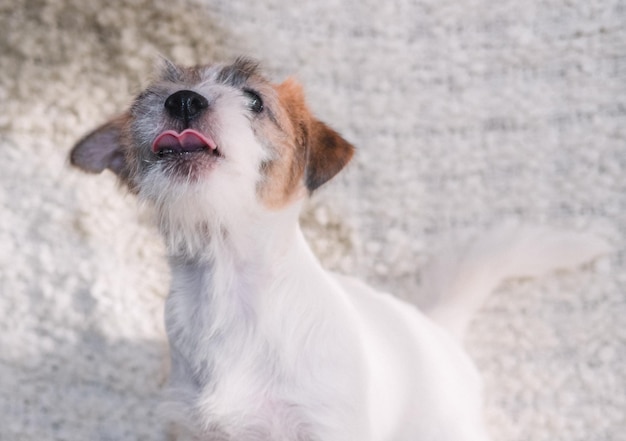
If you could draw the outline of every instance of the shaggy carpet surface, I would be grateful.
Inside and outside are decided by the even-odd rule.
[[[315,195],[303,214],[303,224],[315,250],[328,268],[361,276],[374,285],[409,299],[420,285],[420,268],[447,240],[466,237],[511,217],[527,222],[598,231],[615,245],[615,252],[590,266],[538,280],[513,281],[498,289],[473,322],[466,343],[486,379],[486,416],[494,441],[626,441],[626,239],[626,3],[622,0],[393,0],[243,1],[221,0],[0,0],[0,393],[0,441],[76,440],[164,440],[162,420],[154,410],[168,367],[161,312],[169,281],[163,247],[147,215],[117,186],[111,173],[91,177],[68,167],[67,152],[84,133],[123,109],[148,78],[159,54],[185,64],[231,59],[242,54],[258,58],[276,82],[294,74],[304,85],[314,112],[358,146],[356,158],[343,175]]]

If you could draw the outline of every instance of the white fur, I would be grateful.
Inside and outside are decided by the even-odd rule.
[[[356,280],[326,272],[306,244],[298,224],[302,197],[280,208],[268,208],[260,198],[258,189],[264,179],[260,164],[272,154],[260,132],[246,109],[241,89],[214,82],[217,68],[207,68],[198,85],[161,83],[154,96],[139,100],[132,115],[134,147],[146,150],[159,132],[168,129],[162,102],[173,91],[191,87],[211,100],[210,122],[199,127],[210,131],[225,159],[192,180],[170,174],[157,160],[132,177],[141,199],[153,205],[171,255],[172,285],[164,313],[171,350],[172,365],[167,410],[177,423],[179,440],[231,441],[484,441],[488,439],[481,415],[481,381],[474,366],[459,344],[466,325],[487,294],[506,277],[535,276],[554,269],[577,265],[605,252],[608,247],[595,237],[539,229],[507,226],[487,234],[459,253],[438,261],[427,278],[430,290],[429,316],[388,294],[380,293]],[[265,96],[274,106],[279,102],[274,97]]]
[[[221,243],[210,262],[171,260],[174,280],[166,311],[167,327],[173,349],[172,385],[186,415],[193,416],[184,423],[200,439],[267,440],[476,441],[488,439],[481,419],[481,381],[472,363],[454,337],[416,309],[387,294],[379,293],[357,280],[325,272],[309,250],[290,211],[284,224],[265,225],[271,239],[251,242],[246,256],[235,256],[227,243]],[[473,267],[479,277],[472,279],[467,271],[447,274],[441,264],[437,274],[445,273],[451,286],[462,281],[474,302],[488,293],[479,288],[493,287],[504,277],[529,274],[525,263],[516,269],[506,264],[506,270],[495,267],[486,285],[481,275],[495,262],[510,258],[528,261],[545,247],[546,234],[555,239],[546,246],[554,252],[554,259],[545,259],[530,272],[534,273],[589,259],[606,250],[604,243],[590,236],[578,238],[548,230],[531,230],[520,228],[509,244],[499,242],[502,231],[496,231],[475,243],[465,255],[479,260],[457,260],[449,269]],[[454,315],[464,324],[473,308],[464,313],[451,301]],[[564,245],[560,251],[575,251],[576,255],[557,253],[556,244]],[[434,316],[441,316],[446,309],[441,305]],[[273,228],[282,231],[279,235],[270,234]],[[219,436],[210,432],[217,425]],[[539,241],[527,240],[534,235]]]

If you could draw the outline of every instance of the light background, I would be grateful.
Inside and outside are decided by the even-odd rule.
[[[466,237],[506,218],[597,231],[615,244],[615,254],[581,270],[540,280],[509,283],[492,296],[470,329],[468,346],[485,377],[487,394],[486,413],[494,441],[626,441],[626,270],[624,266],[626,241],[626,3],[622,0],[469,0],[343,0],[291,1],[149,0],[0,0],[0,440],[162,440],[162,422],[153,410],[167,369],[161,310],[169,281],[161,244],[145,214],[118,188],[112,175],[88,176],[67,167],[67,152],[80,136],[123,108],[146,81],[158,53],[185,64],[231,59],[241,54],[257,57],[276,82],[293,73],[305,86],[312,109],[358,147],[357,156],[344,174],[316,195],[302,218],[307,233],[326,266],[363,277],[376,286],[409,299],[419,284],[419,269],[449,237]]]

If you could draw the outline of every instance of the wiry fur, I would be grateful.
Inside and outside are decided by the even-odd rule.
[[[127,113],[81,140],[72,153],[73,163],[90,172],[112,169],[144,201],[152,206],[169,249],[173,281],[166,305],[166,324],[171,350],[172,365],[167,409],[178,425],[178,440],[235,441],[482,441],[488,439],[481,417],[481,388],[478,373],[458,342],[465,326],[486,295],[504,278],[530,275],[587,261],[607,250],[604,244],[594,237],[525,228],[495,230],[468,247],[463,254],[441,261],[432,271],[433,302],[429,305],[430,317],[389,295],[378,292],[359,281],[326,272],[308,247],[298,225],[299,210],[306,194],[330,179],[352,158],[353,146],[309,113],[300,88],[291,80],[275,87],[262,77],[253,61],[239,60],[232,65],[210,65],[186,70],[168,63],[160,77],[140,95]],[[159,157],[149,146],[162,131],[188,129],[167,115],[162,104],[168,96],[188,88],[207,98],[210,107],[190,125],[216,141],[221,157],[198,153]],[[252,112],[245,102],[250,89],[263,98],[263,112]]]

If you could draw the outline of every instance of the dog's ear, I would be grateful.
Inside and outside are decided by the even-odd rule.
[[[302,149],[302,156],[304,164],[304,182],[307,189],[311,192],[315,190],[332,178],[349,162],[354,153],[354,147],[330,127],[313,116],[306,105],[301,85],[294,78],[290,78],[276,87],[281,102],[292,124],[295,134],[296,148]]]
[[[346,166],[353,156],[355,148],[339,134],[322,122],[316,120],[312,120],[310,128],[309,147],[305,173],[305,183],[308,190],[312,192],[325,183],[333,177]]]
[[[99,127],[88,134],[75,144],[70,154],[70,160],[71,164],[85,171],[92,173],[99,173],[106,169],[113,171],[119,178],[126,178],[127,172],[127,168],[126,159],[122,147],[122,137],[126,116],[121,116],[110,121]]]

